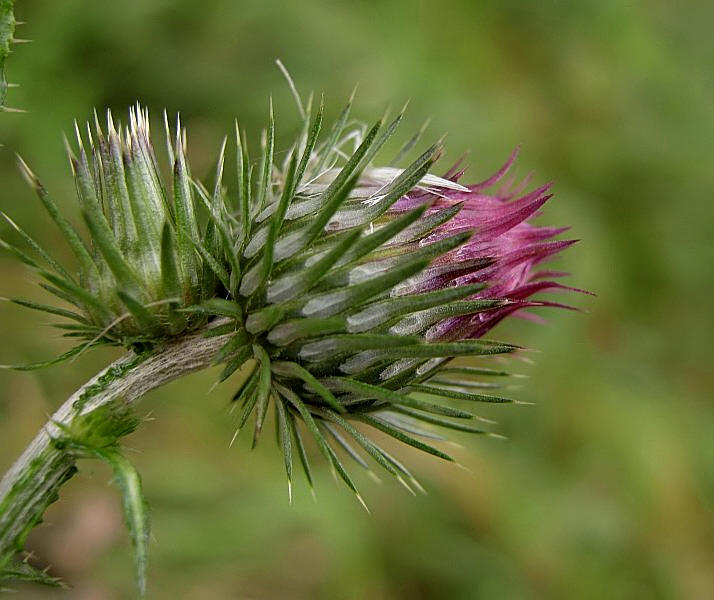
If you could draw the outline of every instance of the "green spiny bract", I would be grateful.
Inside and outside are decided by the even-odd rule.
[[[224,366],[222,381],[240,369],[245,377],[233,399],[237,412],[237,433],[252,417],[254,446],[260,436],[270,407],[274,407],[278,438],[290,483],[294,454],[312,483],[304,438],[306,433],[348,486],[357,492],[336,448],[368,468],[367,456],[409,488],[421,488],[406,467],[372,440],[368,432],[376,429],[402,442],[448,461],[452,458],[426,440],[443,440],[430,426],[475,433],[489,433],[470,423],[480,417],[452,405],[454,401],[499,403],[513,400],[491,393],[496,384],[479,382],[479,377],[506,375],[500,370],[450,365],[454,357],[489,357],[515,352],[519,347],[481,338],[505,316],[528,306],[554,304],[527,300],[535,292],[563,286],[549,280],[558,274],[534,271],[533,267],[572,242],[547,240],[561,231],[525,223],[548,200],[547,185],[522,196],[507,187],[487,196],[485,191],[503,177],[514,156],[497,175],[475,186],[461,186],[458,166],[439,178],[430,172],[443,150],[436,142],[405,168],[393,167],[417,144],[413,137],[386,168],[372,163],[403,117],[369,127],[350,119],[351,101],[324,136],[322,107],[308,108],[300,134],[279,164],[275,155],[275,128],[272,107],[256,161],[249,154],[245,135],[236,124],[237,192],[228,195],[223,180],[225,143],[220,151],[215,182],[210,191],[192,177],[185,154],[186,136],[179,123],[172,135],[166,117],[167,151],[172,169],[171,183],[164,183],[150,139],[148,114],[137,105],[126,128],[116,127],[110,114],[104,132],[96,119],[70,155],[82,212],[92,242],[87,246],[22,161],[23,170],[76,256],[81,272],[72,275],[15,226],[48,266],[41,266],[23,251],[3,243],[47,280],[42,287],[76,307],[73,311],[22,301],[16,302],[76,320],[65,334],[86,340],[74,352],[96,343],[113,343],[144,350],[210,324],[205,335],[232,334],[215,359]]]
[[[88,150],[76,123],[77,151],[68,150],[82,216],[89,234],[90,244],[86,243],[62,214],[38,179],[20,158],[22,170],[50,215],[62,232],[78,262],[80,272],[73,274],[40,250],[50,269],[43,268],[27,255],[21,255],[25,262],[36,268],[46,281],[42,286],[78,310],[62,313],[77,323],[63,326],[69,336],[87,339],[78,351],[88,344],[107,343],[129,346],[148,344],[180,335],[205,324],[206,315],[181,310],[221,294],[221,285],[200,253],[213,255],[220,251],[213,221],[199,231],[196,196],[204,193],[191,178],[185,154],[185,130],[177,123],[176,133],[168,144],[173,169],[170,185],[163,181],[150,139],[148,115],[138,106],[130,111],[129,127],[116,127],[110,112],[105,133],[96,118],[94,133],[87,125]],[[218,187],[214,197],[206,201],[211,210],[222,198]],[[35,249],[40,249],[20,228],[5,217]]]

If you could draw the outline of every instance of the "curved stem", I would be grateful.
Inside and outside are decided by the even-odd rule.
[[[147,356],[130,352],[102,371],[76,391],[55,413],[0,482],[0,571],[17,552],[21,551],[25,539],[30,530],[40,522],[47,506],[57,499],[60,487],[76,472],[74,452],[55,442],[80,422],[85,422],[88,415],[110,414],[97,411],[117,403],[124,407],[129,407],[147,392],[184,375],[208,367],[221,347],[228,340],[226,335],[206,338],[199,334],[165,345]]]

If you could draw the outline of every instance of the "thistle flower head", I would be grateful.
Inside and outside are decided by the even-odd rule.
[[[225,365],[221,381],[240,369],[247,375],[234,397],[238,430],[252,417],[254,444],[259,437],[270,405],[274,408],[289,481],[295,450],[307,475],[311,477],[303,440],[306,431],[350,488],[357,490],[335,449],[339,447],[365,467],[364,453],[407,486],[418,486],[408,469],[364,433],[372,427],[416,448],[451,461],[450,456],[423,440],[442,439],[429,425],[486,434],[487,430],[471,425],[476,416],[453,403],[511,402],[490,392],[493,384],[479,382],[478,377],[505,375],[498,369],[451,364],[458,357],[490,358],[519,350],[517,346],[483,338],[505,316],[530,306],[563,305],[531,299],[536,292],[565,287],[555,281],[559,273],[537,270],[540,264],[573,242],[552,240],[565,230],[528,224],[549,198],[549,184],[524,192],[527,182],[500,184],[515,159],[515,152],[495,175],[473,186],[461,183],[463,172],[458,165],[439,177],[433,171],[443,147],[438,141],[405,167],[397,166],[417,142],[415,136],[386,167],[374,160],[403,117],[368,127],[350,119],[350,103],[332,126],[323,133],[323,107],[308,111],[301,132],[281,162],[274,152],[275,129],[272,108],[256,161],[249,154],[245,136],[236,125],[237,190],[230,194],[223,183],[225,142],[219,154],[216,180],[209,191],[192,176],[186,156],[186,134],[178,122],[173,133],[166,120],[167,152],[173,175],[165,182],[150,140],[148,113],[138,106],[130,111],[128,127],[117,126],[109,113],[105,129],[96,121],[83,136],[77,128],[77,147],[70,154],[81,210],[92,242],[88,246],[74,230],[24,163],[22,168],[77,257],[81,273],[75,277],[17,228],[48,265],[43,266],[17,248],[4,244],[39,272],[47,290],[76,307],[76,311],[18,302],[74,319],[66,335],[85,339],[76,352],[90,344],[107,343],[149,348],[209,324],[206,335],[229,335],[215,360]]]

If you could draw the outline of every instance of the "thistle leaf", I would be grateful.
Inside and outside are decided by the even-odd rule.
[[[328,292],[308,298],[301,310],[301,314],[307,317],[329,317],[344,311],[349,308],[353,308],[392,288],[398,283],[419,272],[429,264],[427,260],[419,259],[393,269],[371,280],[341,290]]]
[[[321,416],[335,423],[341,427],[381,466],[389,473],[400,479],[400,475],[394,467],[390,460],[386,458],[382,450],[351,424],[347,420],[331,411],[326,410],[320,412]]]
[[[122,492],[122,504],[126,524],[134,551],[136,573],[140,594],[144,595],[146,591],[146,571],[148,560],[148,547],[150,527],[149,522],[149,508],[144,496],[140,477],[134,466],[116,448],[104,448],[100,449],[93,449],[94,453],[110,465],[113,471],[115,479]]]
[[[278,235],[293,195],[295,182],[295,173],[297,162],[296,154],[292,152],[282,194],[275,212],[270,221],[268,233],[263,249],[263,258],[255,268],[259,272],[251,278],[251,270],[247,273],[240,286],[240,293],[244,296],[250,296],[266,282],[273,268],[274,248],[275,241]]]
[[[473,417],[470,413],[447,406],[438,405],[418,399],[406,394],[396,392],[386,388],[365,383],[350,378],[336,377],[329,377],[321,381],[328,389],[350,393],[361,399],[373,399],[382,402],[399,406],[405,406],[433,413],[451,417],[469,419]]]
[[[272,177],[275,131],[273,105],[271,96],[269,104],[269,122],[261,159],[261,175],[258,184],[258,189],[256,199],[256,212],[260,212],[264,208]]]
[[[272,370],[277,374],[283,376],[296,378],[301,380],[327,403],[331,407],[339,413],[343,413],[347,410],[322,383],[318,380],[306,369],[295,362],[277,361],[272,363]]]
[[[461,421],[454,421],[432,414],[428,414],[406,407],[400,406],[394,408],[399,412],[422,421],[450,429],[469,433],[480,434],[490,434],[486,430],[468,424]]]
[[[428,444],[409,436],[385,421],[375,416],[366,414],[360,414],[357,418],[369,425],[404,443],[437,457],[450,462],[455,462],[452,457]]]
[[[0,298],[0,299],[9,301],[24,307],[39,311],[64,317],[77,321],[84,324],[89,324],[89,322],[86,318],[79,314],[59,307],[37,303],[31,301],[20,299],[10,299]]]
[[[241,247],[244,247],[249,238],[251,227],[250,207],[252,203],[251,190],[251,170],[247,145],[240,133],[240,129],[237,120],[235,126],[235,130],[237,149],[238,198],[240,217],[242,232],[242,240]]]
[[[428,385],[412,384],[407,387],[412,391],[439,397],[475,402],[496,403],[513,403],[514,399],[491,395],[469,393],[445,389]]]
[[[335,148],[349,117],[356,90],[355,88],[347,104],[338,117],[333,126],[320,154],[321,159],[316,168],[318,174],[323,172],[328,166],[333,158]]]
[[[286,346],[300,339],[308,339],[326,334],[341,333],[346,332],[347,323],[344,317],[339,317],[316,318],[306,318],[286,320],[271,329],[267,337],[269,342],[277,346]]]
[[[332,424],[324,419],[317,421],[318,425],[323,433],[327,432],[348,455],[360,466],[369,471],[370,469],[369,465],[359,453]]]
[[[504,371],[491,369],[487,368],[466,366],[448,366],[440,370],[439,375],[455,375],[478,376],[503,377],[507,377],[512,375],[511,373]]]
[[[292,451],[291,430],[288,421],[287,411],[282,400],[276,392],[275,395],[275,406],[278,425],[279,443],[283,451],[284,462],[288,483],[289,499],[292,503]]]
[[[348,474],[341,462],[323,436],[309,410],[296,393],[276,383],[276,390],[288,401],[295,407],[299,413],[318,446],[318,447],[325,457],[334,467],[347,486],[355,493],[362,505],[366,507],[354,483]]]
[[[471,296],[483,288],[482,284],[473,284],[471,285],[459,286],[428,292],[389,299],[371,304],[353,313],[347,317],[348,330],[357,333],[372,329],[400,316],[425,310],[431,308],[441,306],[452,301]]]
[[[267,410],[267,405],[271,387],[271,364],[269,356],[261,346],[257,345],[253,345],[253,353],[255,358],[259,364],[259,377],[256,390],[257,412],[255,422],[255,427],[252,446],[255,447],[263,425]]]
[[[5,369],[21,371],[27,371],[36,370],[62,363],[76,356],[88,348],[88,344],[84,343],[72,348],[59,356],[49,360],[25,364],[9,365],[0,365],[0,369]],[[91,345],[99,344],[101,342],[98,341]]]
[[[174,166],[174,181],[173,185],[174,199],[174,212],[176,221],[177,239],[177,250],[179,269],[183,289],[185,294],[189,294],[191,290],[197,286],[198,282],[195,276],[195,257],[192,247],[194,243],[203,247],[198,241],[197,221],[194,212],[194,204],[190,179],[181,134],[177,131],[176,148],[176,158]]]
[[[312,475],[309,460],[301,434],[299,430],[294,416],[291,412],[287,411],[287,421],[296,444],[302,468],[310,488],[314,492]]]
[[[379,350],[389,348],[397,348],[420,343],[420,338],[413,337],[373,334],[344,334],[324,337],[317,341],[304,344],[299,351],[299,357],[303,360],[315,362],[328,359],[337,360],[347,355],[366,350]]]
[[[334,265],[357,241],[361,235],[361,231],[354,231],[349,233],[320,259],[309,266],[294,273],[288,273],[272,281],[267,290],[267,299],[268,303],[286,302],[309,292]]]
[[[139,301],[123,290],[117,290],[117,295],[120,299],[140,328],[150,334],[156,335],[160,330],[160,323],[153,313]]]
[[[309,162],[312,156],[322,126],[324,107],[324,101],[321,97],[319,108],[314,120],[307,139],[305,145],[295,176],[295,190],[299,189],[301,183]]]
[[[182,298],[183,296],[177,262],[174,237],[171,225],[165,221],[162,229],[161,248],[161,266],[162,288],[163,294],[167,297]]]
[[[18,161],[22,172],[25,178],[34,190],[48,213],[60,230],[71,249],[77,258],[86,275],[89,279],[91,283],[96,282],[98,274],[96,266],[87,248],[75,230],[62,214],[41,183],[22,158],[18,155]]]
[[[38,255],[59,274],[66,279],[73,280],[72,276],[55,260],[29,235],[21,228],[6,214],[2,210],[0,213],[11,226]]]

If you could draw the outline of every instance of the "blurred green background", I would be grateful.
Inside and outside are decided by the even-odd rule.
[[[28,1],[17,0],[18,36],[36,41],[17,48],[8,64],[10,79],[23,85],[10,93],[9,104],[29,109],[29,114],[0,114],[0,207],[62,256],[68,255],[16,169],[14,152],[22,153],[65,209],[77,217],[61,135],[96,108],[111,107],[120,115],[137,99],[154,110],[180,111],[188,127],[195,175],[210,176],[217,148],[237,115],[256,137],[272,92],[278,109],[279,143],[297,130],[297,114],[274,60],[283,59],[303,92],[325,90],[329,115],[335,115],[358,82],[357,115],[367,120],[411,98],[408,123],[414,129],[431,116],[430,138],[449,132],[445,167],[468,149],[471,181],[490,175],[517,143],[523,146],[516,173],[536,172],[536,181],[556,180],[556,196],[545,210],[547,223],[570,224],[581,242],[552,264],[572,273],[569,283],[596,291],[598,298],[574,298],[588,314],[548,313],[545,327],[517,319],[500,327],[495,336],[540,349],[533,362],[513,366],[530,377],[516,395],[537,404],[491,410],[509,441],[462,438],[453,452],[472,473],[395,448],[423,479],[430,494],[414,499],[389,479],[380,486],[357,474],[373,515],[368,516],[320,463],[316,504],[299,478],[293,506],[289,506],[278,452],[267,442],[250,455],[245,439],[228,451],[233,423],[225,411],[232,385],[208,392],[216,373],[197,374],[146,398],[140,410],[154,418],[126,441],[143,476],[153,515],[150,598],[362,599],[581,598],[714,598],[714,423],[712,350],[714,282],[714,46],[711,40],[714,5],[710,1],[416,1],[291,2],[222,0]],[[134,597],[129,542],[122,528],[118,495],[104,466],[87,462],[29,541],[40,561],[75,586],[70,592],[18,586],[22,598],[118,599]],[[0,371],[0,470],[9,466],[55,406],[117,353],[102,351],[37,374]],[[42,317],[0,302],[0,364],[49,358],[68,346]],[[45,300],[30,274],[4,254],[0,258],[0,295]]]

